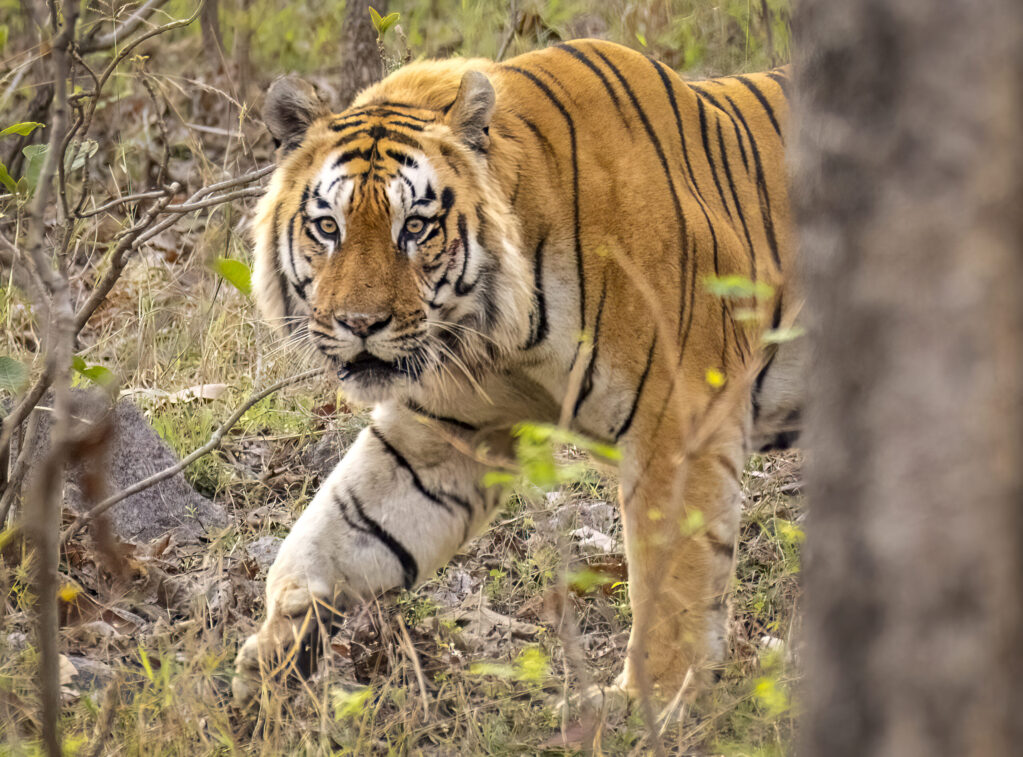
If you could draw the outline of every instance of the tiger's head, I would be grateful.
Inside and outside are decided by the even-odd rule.
[[[490,80],[467,60],[412,65],[363,93],[348,110],[332,114],[308,84],[293,78],[278,79],[269,90],[263,117],[278,146],[278,166],[255,219],[254,292],[263,314],[300,339],[309,338],[335,369],[347,395],[358,401],[373,402],[473,382],[483,362],[492,363],[521,343],[529,325],[530,279],[519,243],[520,229],[491,165],[489,129],[497,100]]]

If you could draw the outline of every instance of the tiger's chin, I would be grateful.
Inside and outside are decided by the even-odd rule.
[[[364,351],[348,361],[343,361],[331,355],[330,362],[336,373],[346,397],[358,403],[371,404],[406,396],[421,378],[423,371],[421,362],[411,357],[406,357],[388,361]]]

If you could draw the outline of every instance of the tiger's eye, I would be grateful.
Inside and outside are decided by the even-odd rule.
[[[425,221],[419,217],[414,216],[407,219],[404,225],[404,229],[408,234],[417,235],[421,233],[425,227]]]
[[[322,217],[315,220],[314,223],[318,231],[323,235],[327,237],[332,237],[338,233],[338,225],[334,219],[327,217]]]

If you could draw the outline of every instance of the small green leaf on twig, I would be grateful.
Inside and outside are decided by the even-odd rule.
[[[4,24],[0,26],[0,51],[1,53],[6,46],[9,34],[9,29],[8,25]]]
[[[376,9],[370,6],[368,10],[370,14],[372,23],[379,37],[383,37],[385,33],[397,23],[400,18],[400,14],[396,12],[392,12],[386,16],[382,17]]]
[[[48,145],[43,144],[27,145],[21,150],[26,159],[25,164],[25,170],[22,179],[25,185],[27,193],[32,193],[36,189],[40,176],[42,166],[49,148]]]
[[[15,134],[21,136],[27,136],[33,132],[36,128],[46,126],[42,123],[28,121],[30,122],[22,122],[14,124],[0,131],[0,137]]]
[[[77,140],[65,155],[65,170],[70,173],[83,167],[88,159],[92,157],[98,150],[98,143],[90,139],[86,139],[79,142]]]
[[[21,362],[8,356],[0,356],[0,389],[12,392],[16,392],[23,387],[26,381],[28,373],[27,366]]]
[[[75,372],[97,385],[106,388],[110,388],[116,384],[116,377],[114,373],[104,366],[100,365],[88,365],[80,356],[76,355],[72,357],[72,366]]]
[[[251,270],[243,261],[220,257],[213,260],[212,267],[214,271],[240,291],[247,296],[251,295],[252,288],[251,281]]]
[[[638,40],[642,47],[647,48],[647,41],[645,35],[641,31],[637,30],[635,33],[636,39]]]

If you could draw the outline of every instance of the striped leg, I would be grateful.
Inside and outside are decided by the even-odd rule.
[[[485,469],[482,463],[456,450],[450,442],[455,434],[467,443],[468,432],[440,421],[421,422],[425,419],[390,403],[376,407],[372,425],[364,430],[292,528],[269,572],[267,582],[267,618],[259,632],[248,639],[237,654],[234,690],[237,700],[248,701],[256,694],[261,674],[296,655],[300,667],[312,668],[316,649],[310,649],[308,639],[320,617],[358,598],[365,598],[399,586],[412,587],[446,563],[462,544],[486,523],[498,504],[498,491],[483,489],[480,480]]]
[[[694,692],[703,681],[707,665],[722,660],[726,652],[727,597],[733,569],[740,510],[740,475],[743,453],[741,433],[735,433],[728,442],[717,440],[679,465],[678,447],[671,451],[653,450],[650,465],[635,466],[644,475],[623,477],[623,518],[633,620],[626,664],[620,682],[633,695],[649,683],[660,696],[670,699],[683,684],[691,667],[694,677],[690,690]]]

